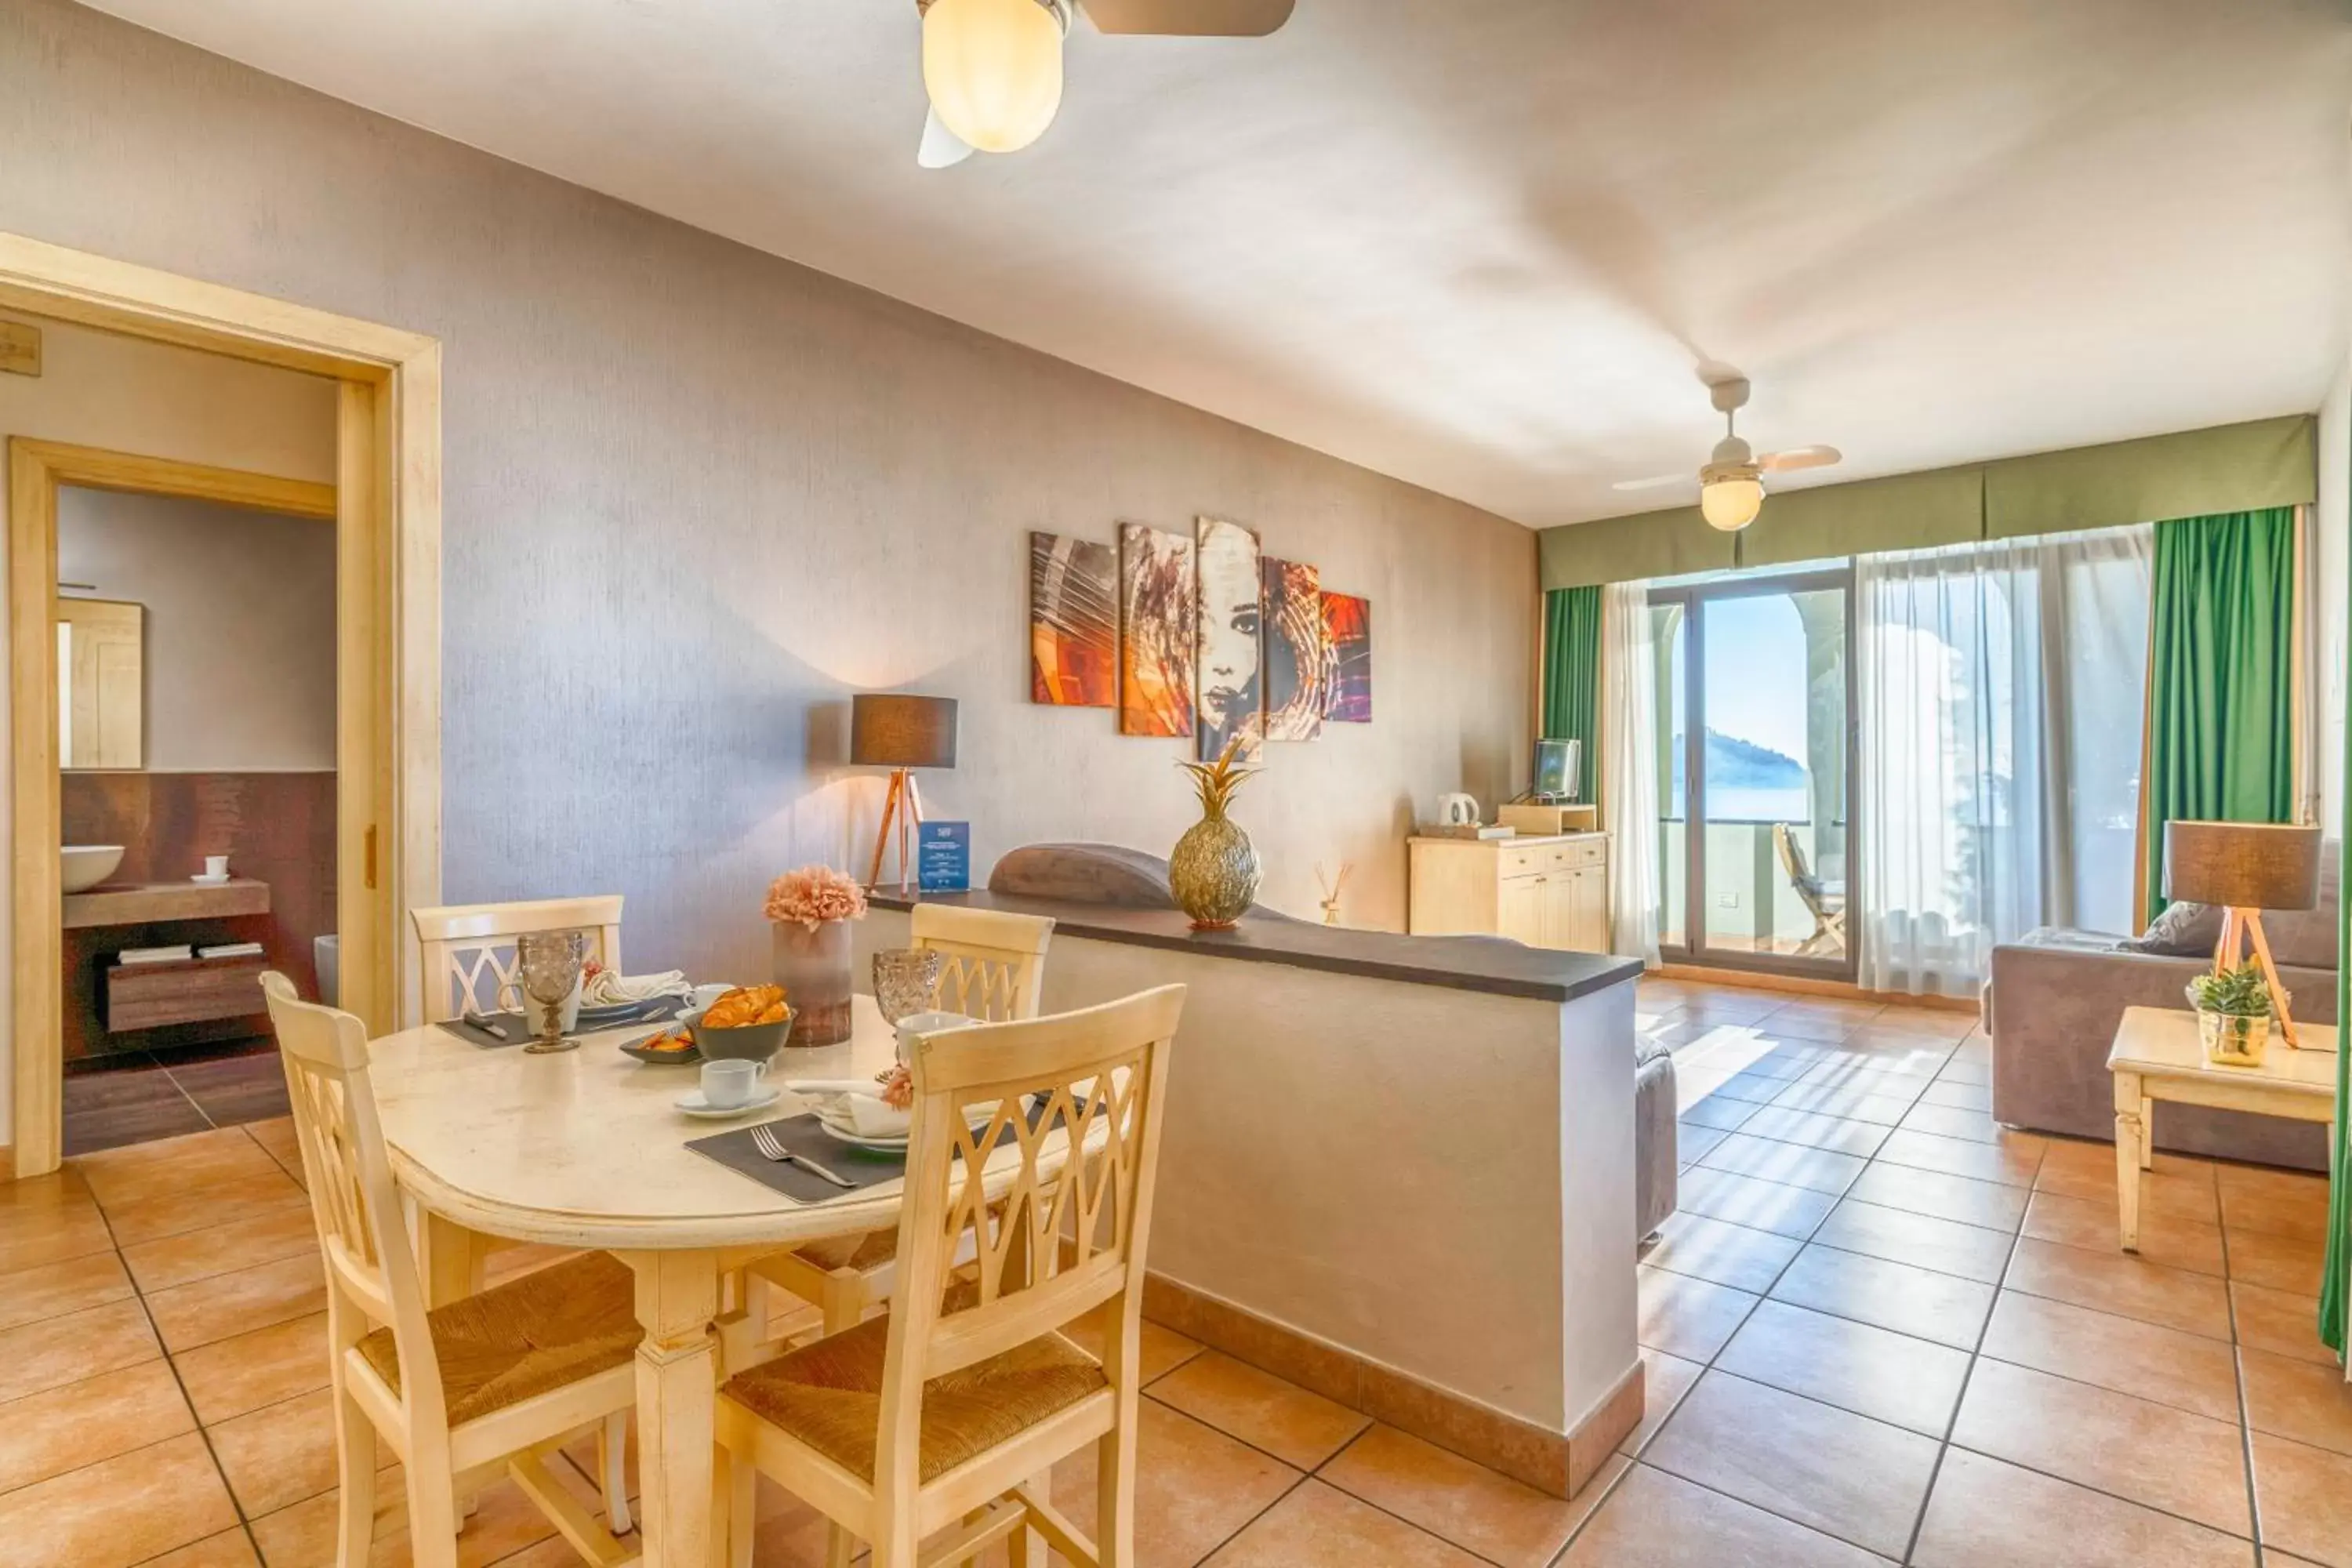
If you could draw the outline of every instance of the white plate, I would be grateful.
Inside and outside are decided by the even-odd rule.
[[[690,1116],[709,1120],[734,1119],[773,1105],[781,1096],[776,1089],[765,1089],[742,1104],[726,1108],[710,1106],[698,1089],[679,1098],[675,1103],[677,1109]]]
[[[866,1137],[836,1127],[820,1118],[820,1131],[834,1140],[856,1148],[879,1153],[904,1155],[909,1151],[909,1140],[903,1137],[894,1139]]]

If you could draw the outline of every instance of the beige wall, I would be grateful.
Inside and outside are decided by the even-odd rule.
[[[144,606],[145,768],[158,772],[275,772],[335,769],[335,533],[329,521],[267,513],[181,499],[66,488],[58,497],[58,563],[60,581],[91,584],[97,597],[134,602]]]
[[[2352,582],[2347,582],[2347,554],[2352,554],[2352,368],[2339,377],[2321,409],[2317,434],[2319,474],[2315,518],[2319,636],[2317,645],[2320,723],[2316,740],[2321,786],[2320,821],[2332,837],[2343,830],[2347,705],[2347,594],[2352,594]]]
[[[1265,855],[1272,901],[1312,913],[1317,864],[1355,863],[1347,916],[1365,925],[1402,923],[1404,832],[1415,805],[1460,788],[1489,801],[1522,784],[1535,630],[1533,535],[1510,523],[326,99],[57,0],[0,7],[0,227],[437,335],[446,342],[445,891],[453,900],[613,889],[627,894],[632,963],[752,974],[767,963],[757,896],[775,870],[810,859],[852,860],[873,828],[881,781],[841,766],[847,694],[898,684],[963,699],[962,766],[924,782],[934,814],[971,818],[977,864],[1035,838],[1092,837],[1165,851],[1189,820],[1180,743],[1118,738],[1107,713],[1038,709],[1025,702],[1025,532],[1041,528],[1109,539],[1122,518],[1179,528],[1209,512],[1258,528],[1269,552],[1320,564],[1327,585],[1372,600],[1378,721],[1279,750],[1236,809]]]

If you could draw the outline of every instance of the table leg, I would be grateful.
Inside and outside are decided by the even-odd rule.
[[[2148,1129],[2144,1111],[2147,1103],[2139,1074],[2117,1071],[2114,1080],[2120,1243],[2125,1251],[2138,1251],[2139,1190]]]
[[[2153,1145],[2153,1100],[2143,1096],[2141,1102],[2142,1132],[2140,1166],[2143,1171],[2152,1169],[2155,1156]]]
[[[644,1568],[706,1568],[716,1544],[712,1510],[718,1346],[712,1324],[719,1312],[719,1259],[716,1253],[683,1250],[624,1254],[635,1274],[635,1312],[646,1332],[637,1352],[636,1368]]]
[[[480,1237],[463,1226],[428,1210],[422,1215],[420,1271],[429,1307],[439,1307],[480,1292],[485,1249]]]

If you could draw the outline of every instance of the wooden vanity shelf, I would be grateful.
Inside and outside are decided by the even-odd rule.
[[[105,1026],[110,1033],[242,1017],[266,1013],[267,1004],[259,982],[268,963],[265,956],[256,955],[243,958],[111,965],[105,970]]]

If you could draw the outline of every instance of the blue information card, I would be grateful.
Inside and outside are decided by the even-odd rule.
[[[962,892],[970,889],[970,824],[965,821],[924,821],[918,826],[919,889],[925,892]]]

